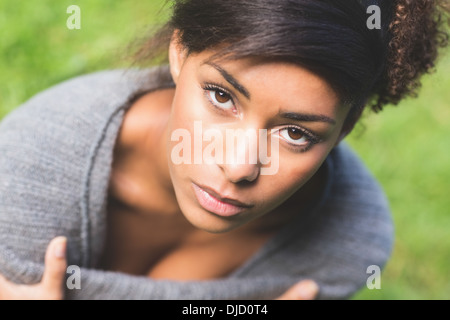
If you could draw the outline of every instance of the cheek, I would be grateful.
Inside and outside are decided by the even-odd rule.
[[[172,114],[175,126],[188,128],[193,126],[194,121],[201,121],[205,116],[205,109],[204,111],[205,99],[202,89],[198,80],[195,76],[195,69],[191,66],[186,66],[180,74],[177,84],[173,103]]]
[[[180,79],[174,98],[172,106],[172,111],[168,126],[168,153],[169,169],[176,187],[177,182],[184,179],[188,176],[192,174],[197,166],[192,165],[194,153],[196,135],[196,126],[199,126],[199,122],[204,123],[205,121],[201,117],[204,112],[202,98],[200,90],[193,85],[187,85]],[[186,158],[184,153],[186,150]]]
[[[211,116],[208,112],[207,103],[203,90],[191,80],[189,84],[182,83],[178,86],[174,97],[170,122],[170,128],[172,131],[180,128],[188,130],[192,135],[194,132],[194,126],[197,122],[197,125],[201,124],[202,127],[207,127],[211,121]]]
[[[171,121],[173,129],[183,128],[188,129],[193,126],[193,123],[196,118],[196,112],[200,103],[201,103],[193,92],[189,93],[188,88],[178,87],[176,93],[174,97]]]
[[[297,191],[311,179],[321,166],[332,148],[331,146],[323,145],[321,146],[317,145],[311,150],[305,153],[299,154],[294,154],[286,152],[280,152],[279,167],[278,173],[274,176],[269,176],[265,177],[266,181],[266,190],[265,194],[270,198],[276,195],[276,198],[282,198],[288,197]]]

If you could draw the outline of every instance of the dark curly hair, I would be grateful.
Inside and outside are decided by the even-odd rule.
[[[400,0],[394,1],[395,5],[393,17],[389,25],[390,36],[386,67],[375,91],[378,98],[373,106],[374,110],[381,110],[385,104],[396,104],[407,95],[416,96],[417,90],[420,85],[420,76],[433,70],[435,66],[435,61],[438,55],[438,49],[446,47],[448,43],[448,35],[443,24],[448,21],[449,1],[427,0]]]
[[[214,58],[232,59],[256,56],[261,58],[291,62],[306,68],[324,78],[337,92],[343,103],[353,105],[349,116],[350,122],[356,122],[366,105],[379,112],[386,104],[396,104],[406,96],[416,95],[421,75],[433,70],[439,49],[447,46],[448,0],[235,0],[231,1],[215,0],[173,0],[173,13],[170,21],[143,45],[136,53],[137,60],[145,60],[165,53],[174,30],[179,30],[181,44],[192,54],[220,46],[221,50]],[[370,16],[367,10],[370,5],[377,5],[381,11],[381,25],[379,29],[368,28],[367,20]]]

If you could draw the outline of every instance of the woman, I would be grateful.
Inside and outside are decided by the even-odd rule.
[[[385,104],[396,103],[414,91],[421,76],[433,67],[439,45],[446,44],[439,20],[441,7],[435,1],[379,1],[381,29],[368,29],[367,1],[241,1],[176,1],[171,21],[140,51],[140,56],[155,56],[168,47],[169,66],[137,71],[108,71],[73,79],[38,95],[6,117],[0,126],[1,178],[0,226],[2,237],[0,248],[0,271],[7,279],[0,284],[7,289],[5,298],[34,296],[55,298],[202,299],[301,298],[297,291],[287,290],[297,282],[314,298],[348,298],[365,284],[369,266],[384,267],[392,246],[392,226],[387,202],[376,181],[342,141],[351,130],[367,104],[379,112]],[[81,267],[81,290],[60,289],[66,263]],[[59,235],[47,250],[47,268],[44,274],[44,252],[49,241]],[[19,287],[13,283],[39,284]]]

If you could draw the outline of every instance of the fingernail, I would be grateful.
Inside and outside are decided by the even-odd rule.
[[[60,237],[62,238],[58,239],[56,245],[55,243],[54,253],[55,257],[59,258],[60,259],[65,259],[66,255],[66,245],[67,239],[64,237]]]
[[[300,285],[298,289],[298,293],[301,299],[306,300],[312,300],[316,298],[319,289],[318,286],[315,282],[311,281],[306,281]]]

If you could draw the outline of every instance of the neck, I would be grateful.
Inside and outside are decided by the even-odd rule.
[[[171,177],[168,161],[170,161],[168,156],[169,152],[169,145],[168,141],[169,137],[168,119],[164,122],[164,126],[161,130],[157,144],[155,150],[157,150],[154,154],[155,160],[156,172],[157,174],[155,178],[159,184],[164,190],[167,195],[167,199],[171,199],[171,203],[175,204],[179,211],[179,209]]]

